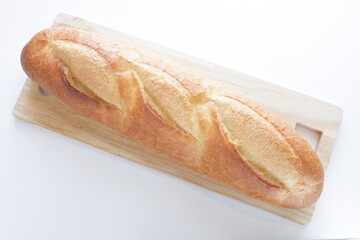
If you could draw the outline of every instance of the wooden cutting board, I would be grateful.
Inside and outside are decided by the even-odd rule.
[[[179,165],[143,145],[123,137],[107,127],[80,114],[52,96],[45,96],[39,92],[38,86],[29,79],[27,79],[14,107],[13,114],[20,119],[43,127],[138,163],[174,176],[187,181],[258,207],[296,222],[303,224],[309,223],[316,205],[304,209],[294,210],[284,208],[265,203],[234,190],[228,187],[210,180]],[[59,14],[55,19],[53,26],[69,26],[109,35],[136,46],[156,52],[170,59],[193,69],[203,75],[213,79],[215,83],[235,89],[245,96],[283,118],[292,126],[301,125],[320,134],[320,138],[317,144],[316,151],[324,165],[326,170],[335,141],[342,115],[342,110],[338,107],[320,100],[226,68],[164,47],[87,21],[77,17],[65,14]]]

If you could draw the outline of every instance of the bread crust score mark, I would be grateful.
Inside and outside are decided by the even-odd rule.
[[[32,80],[51,93],[82,113],[111,127],[121,134],[146,145],[184,166],[223,184],[267,202],[289,208],[302,208],[311,205],[320,195],[323,185],[323,170],[321,162],[307,142],[286,123],[242,96],[225,89],[219,89],[208,85],[206,79],[187,69],[152,53],[128,45],[101,35],[73,28],[61,28],[47,29],[36,34],[24,48],[21,57],[23,69]]]

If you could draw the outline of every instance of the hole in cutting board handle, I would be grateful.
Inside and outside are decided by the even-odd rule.
[[[38,89],[40,93],[44,96],[51,96],[51,93],[48,92],[44,89],[39,86],[38,85]]]
[[[309,144],[314,150],[316,150],[321,136],[322,134],[322,132],[313,128],[306,126],[305,125],[301,123],[297,123],[295,129]]]

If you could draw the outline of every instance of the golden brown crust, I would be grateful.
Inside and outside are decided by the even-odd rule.
[[[38,33],[23,49],[21,61],[24,70],[30,78],[42,87],[82,113],[111,127],[123,135],[149,146],[190,169],[263,201],[290,208],[301,208],[311,205],[320,195],[323,184],[323,170],[320,160],[305,140],[283,121],[240,95],[208,86],[202,77],[178,65],[144,50],[138,49],[100,35],[72,28],[51,28]]]

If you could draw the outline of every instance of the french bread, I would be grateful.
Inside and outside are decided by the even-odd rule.
[[[27,75],[40,86],[82,113],[110,127],[119,133],[152,148],[176,162],[211,179],[263,201],[289,208],[304,208],[314,203],[321,193],[323,185],[323,167],[318,157],[306,141],[285,122],[242,96],[229,90],[211,86],[205,78],[173,62],[155,54],[123,43],[105,36],[73,28],[58,27],[44,30],[36,34],[25,46],[21,55],[22,66]]]

